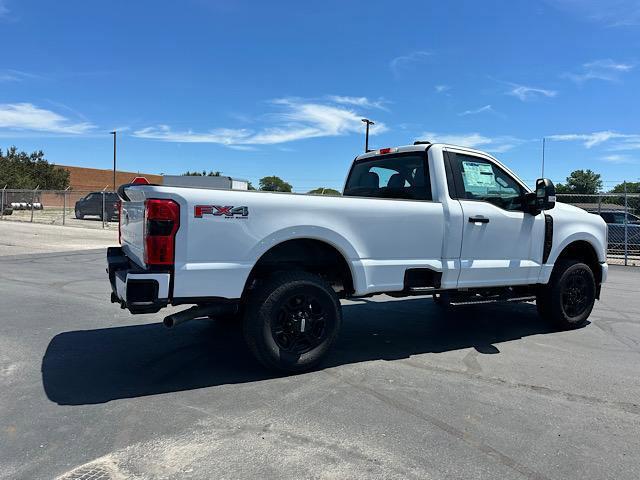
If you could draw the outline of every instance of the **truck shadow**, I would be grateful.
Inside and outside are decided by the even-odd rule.
[[[278,376],[257,364],[245,345],[239,328],[208,321],[193,321],[168,331],[159,323],[60,333],[52,339],[42,361],[42,376],[44,389],[49,399],[61,405],[97,404],[114,400],[222,385],[266,380]],[[344,321],[340,335],[323,368],[372,360],[393,360],[425,353],[436,353],[472,347],[481,353],[500,353],[496,344],[532,335],[552,333],[550,326],[538,318],[534,306],[526,304],[469,307],[444,311],[434,305],[431,299],[417,298],[380,303],[363,300],[343,307]]]

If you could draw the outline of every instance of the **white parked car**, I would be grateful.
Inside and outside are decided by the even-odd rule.
[[[607,226],[601,218],[571,206],[555,202],[555,188],[549,180],[539,179],[534,193],[506,167],[487,153],[456,146],[416,141],[415,145],[377,150],[355,158],[340,197],[127,184],[118,191],[122,199],[121,246],[108,249],[108,270],[112,287],[112,300],[133,313],[156,312],[167,305],[193,304],[193,308],[164,318],[169,327],[194,318],[224,316],[241,320],[250,351],[267,367],[298,372],[318,365],[337,336],[341,321],[340,299],[386,293],[395,296],[432,295],[440,305],[452,305],[506,301],[536,301],[540,314],[565,330],[585,324],[607,275],[606,252]]]

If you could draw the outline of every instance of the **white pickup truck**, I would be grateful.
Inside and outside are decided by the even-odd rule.
[[[417,142],[413,145],[372,151],[354,159],[341,197],[132,184],[121,186],[120,246],[108,249],[108,271],[112,287],[111,300],[134,313],[153,313],[168,305],[194,305],[187,310],[167,316],[164,323],[170,327],[187,320],[207,317],[241,321],[249,348],[265,366],[288,371],[300,371],[317,366],[337,336],[341,322],[340,298],[361,297],[383,293],[394,296],[430,295],[442,306],[501,301],[536,301],[541,316],[568,330],[585,324],[607,276],[607,226],[601,218],[575,207],[555,202],[555,188],[549,180],[539,179],[534,193],[506,167],[487,153],[458,146]]]

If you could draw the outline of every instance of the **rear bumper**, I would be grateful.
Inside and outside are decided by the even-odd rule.
[[[109,247],[107,251],[107,270],[111,286],[111,302],[120,304],[122,308],[127,308],[132,314],[155,313],[169,304],[169,290],[171,274],[167,272],[153,272],[143,269],[130,260],[124,253],[121,247]]]

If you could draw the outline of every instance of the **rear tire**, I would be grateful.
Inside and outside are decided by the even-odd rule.
[[[319,276],[300,271],[275,273],[249,295],[244,318],[243,327],[245,339],[249,348],[256,358],[267,368],[290,372],[300,372],[312,369],[321,362],[334,342],[340,329],[342,318],[341,306],[335,291]]]
[[[541,288],[537,296],[537,306],[539,314],[544,318],[552,321],[557,328],[564,330],[574,329],[585,325],[595,303],[596,289],[594,274],[589,266],[577,260],[564,260],[557,263],[552,273],[549,284]]]

